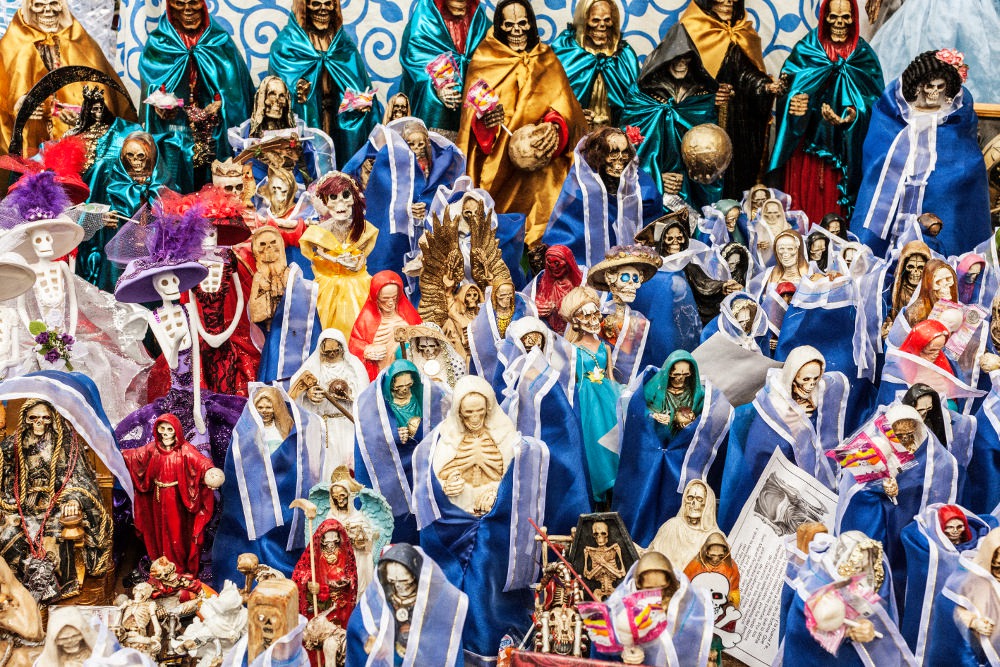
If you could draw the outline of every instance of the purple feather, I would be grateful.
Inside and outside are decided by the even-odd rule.
[[[149,228],[149,234],[146,239],[146,247],[151,261],[159,263],[173,263],[196,260],[202,255],[202,243],[212,227],[204,216],[202,206],[193,206],[180,214],[164,211],[159,202],[154,207],[154,219]]]
[[[20,179],[4,201],[6,206],[15,208],[24,222],[48,218],[54,218],[72,205],[62,186],[55,181],[56,175],[53,171],[43,171],[36,174],[25,175]]]

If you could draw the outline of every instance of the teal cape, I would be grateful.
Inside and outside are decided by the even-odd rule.
[[[616,54],[612,56],[587,51],[575,40],[575,29],[570,27],[559,34],[550,46],[564,68],[573,93],[584,109],[588,108],[591,103],[590,97],[597,74],[603,74],[611,115],[611,124],[617,126],[624,110],[630,104],[629,91],[637,82],[639,67],[637,55],[627,42],[621,40]]]
[[[188,72],[189,59],[193,58],[198,71],[196,104],[202,108],[213,102],[217,93],[221,99],[221,123],[213,131],[217,159],[224,160],[232,154],[226,136],[228,128],[238,125],[250,116],[254,91],[249,71],[243,56],[227,31],[210,18],[205,30],[191,49],[186,47],[182,38],[164,14],[155,30],[151,32],[140,58],[139,69],[141,80],[140,90],[143,99],[160,86],[188,104],[190,98]],[[147,131],[155,135],[176,132],[183,139],[189,155],[193,147],[193,140],[184,114],[179,112],[175,118],[169,121],[161,119],[150,105],[143,105],[142,118]]]
[[[334,141],[336,162],[339,168],[364,146],[372,130],[382,118],[383,106],[375,99],[369,111],[347,111],[337,115],[334,127],[328,128],[323,127],[319,93],[321,72],[325,70],[331,77],[335,90],[334,99],[327,101],[339,107],[345,90],[363,93],[373,86],[356,45],[343,28],[337,32],[326,52],[322,53],[315,48],[294,15],[290,15],[285,27],[276,38],[270,55],[269,73],[280,77],[292,92],[294,113],[308,126],[321,129],[329,134]],[[305,103],[300,103],[294,93],[299,79],[305,79],[310,85],[310,93]]]
[[[465,53],[459,52],[433,0],[417,0],[413,5],[411,16],[403,33],[399,55],[402,68],[400,91],[408,96],[411,107],[411,115],[424,121],[428,128],[458,132],[461,107],[450,111],[442,104],[425,69],[426,65],[443,53],[451,52],[458,67],[458,83],[464,82],[469,59],[492,25],[481,2],[475,10],[467,33]]]
[[[847,57],[831,61],[820,41],[818,29],[814,29],[798,42],[782,68],[782,74],[792,76],[792,84],[786,95],[777,101],[777,134],[768,171],[780,169],[798,148],[827,162],[841,175],[839,204],[852,210],[862,178],[862,149],[874,105],[881,95],[884,87],[882,71],[876,54],[866,41],[860,37],[854,51]],[[838,128],[823,120],[820,111],[824,103],[829,104],[836,112],[842,114],[848,105],[857,109],[857,118],[845,128]],[[791,98],[802,93],[809,94],[809,109],[805,116],[793,116],[788,113]]]

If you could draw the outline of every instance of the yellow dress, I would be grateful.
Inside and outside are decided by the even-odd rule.
[[[324,329],[333,328],[340,330],[348,340],[356,319],[362,307],[368,298],[371,278],[366,269],[366,259],[374,247],[379,231],[367,221],[359,241],[341,243],[334,234],[316,225],[309,226],[299,240],[301,252],[313,263],[314,279],[318,286],[317,312]],[[324,253],[333,257],[347,253],[362,258],[358,271],[352,271],[341,265],[316,255],[313,246],[318,246]]]

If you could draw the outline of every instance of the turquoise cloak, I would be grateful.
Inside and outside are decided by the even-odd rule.
[[[473,52],[492,25],[481,3],[475,9],[468,31],[464,54],[459,52],[433,0],[417,0],[413,5],[411,16],[403,33],[399,55],[402,68],[400,90],[409,97],[411,108],[411,115],[424,121],[428,128],[458,132],[461,107],[450,111],[442,104],[425,69],[426,65],[443,53],[451,52],[459,69],[457,81],[464,82],[469,60]]]
[[[637,82],[639,67],[637,56],[631,45],[620,39],[618,51],[612,56],[600,53],[592,53],[583,48],[575,39],[575,29],[570,27],[559,34],[550,46],[563,66],[573,92],[582,107],[587,109],[591,102],[590,98],[595,80],[598,74],[603,75],[611,114],[611,124],[617,126],[624,110],[630,103],[629,91]]]
[[[370,110],[364,112],[353,110],[338,114],[334,126],[328,129],[323,127],[320,108],[319,85],[322,71],[329,73],[335,88],[334,103],[339,106],[346,89],[361,93],[371,89],[372,83],[356,45],[342,28],[337,32],[327,50],[321,53],[316,49],[294,15],[290,15],[286,26],[277,36],[270,54],[269,73],[280,77],[292,93],[294,111],[305,123],[307,127],[316,127],[328,132],[333,139],[338,169],[363,147],[372,130],[382,117],[383,108],[376,98]],[[299,103],[294,93],[300,78],[310,83],[310,91],[305,103]]]
[[[800,145],[805,153],[823,159],[841,174],[839,205],[853,209],[862,178],[862,149],[874,105],[881,96],[884,85],[882,71],[877,55],[867,42],[859,36],[856,48],[848,57],[831,61],[820,40],[818,29],[814,29],[798,42],[782,68],[782,75],[793,77],[790,89],[777,103],[777,134],[768,170],[773,171],[782,167]],[[857,118],[845,127],[835,127],[822,119],[820,110],[825,102],[840,114],[849,105],[857,110]],[[809,94],[809,109],[803,117],[788,114],[791,98],[800,93]]]

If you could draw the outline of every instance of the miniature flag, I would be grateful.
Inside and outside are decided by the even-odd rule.
[[[441,54],[426,65],[425,70],[429,76],[431,81],[436,89],[439,90],[457,81],[458,77],[458,66],[451,52],[447,52]]]
[[[338,113],[344,113],[347,111],[367,111],[371,109],[376,92],[374,87],[362,93],[358,93],[349,89],[345,91],[339,108]]]
[[[469,89],[466,98],[466,104],[475,110],[477,118],[481,118],[485,114],[497,107],[499,103],[499,97],[486,81],[482,79],[478,79]]]

